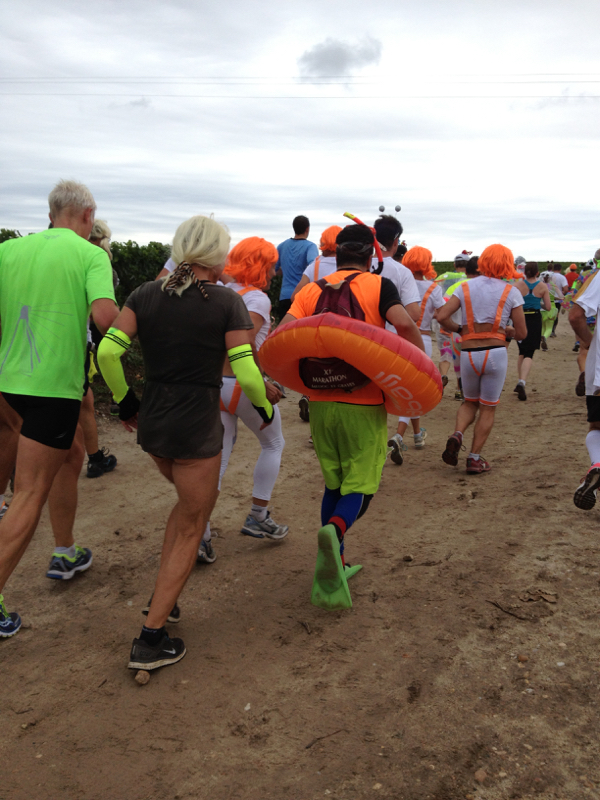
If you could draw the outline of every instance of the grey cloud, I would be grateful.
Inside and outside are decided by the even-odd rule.
[[[300,72],[302,77],[321,77],[347,75],[354,70],[370,65],[379,63],[382,52],[382,45],[380,40],[368,36],[354,44],[344,41],[329,38],[304,52],[297,61]]]

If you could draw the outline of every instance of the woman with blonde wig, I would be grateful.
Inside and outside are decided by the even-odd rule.
[[[426,248],[418,246],[414,246],[407,251],[403,258],[402,264],[413,273],[421,300],[420,316],[417,325],[420,330],[426,353],[431,359],[432,353],[432,347],[431,328],[434,312],[445,305],[441,288],[434,282],[437,276],[432,264],[432,252]],[[427,435],[426,429],[420,426],[420,418],[399,417],[397,432],[388,441],[388,446],[391,450],[390,456],[394,463],[401,465],[403,461],[403,450],[408,449],[402,440],[410,420],[413,430],[414,445],[416,449],[422,449]]]
[[[159,570],[153,595],[146,611],[147,620],[138,639],[133,639],[129,668],[149,670],[178,662],[187,652],[182,639],[170,639],[164,624],[179,622],[180,613],[177,600],[194,565],[202,536],[217,496],[223,436],[219,404],[223,365],[226,356],[245,393],[267,425],[273,418],[273,410],[265,391],[265,384],[253,358],[250,333],[254,327],[240,295],[215,283],[223,270],[230,240],[227,230],[212,218],[197,215],[178,227],[171,250],[177,266],[168,279],[144,283],[129,296],[124,307],[100,344],[97,361],[119,407],[119,415],[128,431],[138,427],[138,443],[149,454],[164,477],[174,485],[178,498],[167,523]],[[120,360],[138,334],[144,360],[146,383],[141,403],[127,386]]]
[[[267,426],[240,385],[228,361],[225,360],[221,393],[221,419],[224,430],[219,479],[219,490],[236,440],[238,418],[256,435],[262,449],[254,469],[254,485],[251,507],[240,532],[256,538],[278,540],[284,538],[288,532],[288,526],[275,523],[268,510],[268,505],[279,471],[284,442],[279,409],[276,404],[282,395],[279,389],[269,381],[265,383],[267,396],[274,407],[273,422]],[[270,330],[271,320],[271,302],[266,292],[274,275],[278,254],[275,245],[259,237],[250,237],[243,240],[232,249],[226,261],[225,274],[232,280],[226,286],[242,298],[254,327],[249,333],[257,364],[260,368],[257,355]],[[198,554],[198,562],[212,563],[216,558],[211,542],[210,526],[208,523]]]
[[[517,288],[505,282],[512,279],[514,271],[513,252],[499,244],[494,244],[484,250],[478,260],[479,276],[460,284],[450,299],[438,313],[438,320],[443,327],[461,335],[462,345],[460,365],[464,400],[458,411],[455,431],[448,439],[442,457],[445,463],[456,467],[466,429],[475,421],[473,441],[467,460],[466,471],[472,475],[490,471],[490,464],[479,455],[493,427],[495,413],[505,381],[507,369],[507,353],[506,342],[507,338],[526,339],[527,331],[523,309],[523,296]],[[461,309],[462,324],[458,324],[451,319],[453,313]]]

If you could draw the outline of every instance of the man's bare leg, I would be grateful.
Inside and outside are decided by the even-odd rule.
[[[22,422],[21,418],[4,399],[0,393],[0,495],[4,494],[12,473],[15,467],[19,438]]]
[[[481,450],[485,444],[494,424],[496,407],[480,404],[479,409],[479,416],[475,425],[472,447],[472,453],[476,454],[480,454]]]
[[[54,479],[68,456],[69,451],[52,448],[25,437],[19,435],[16,465],[15,490],[12,502],[0,526],[0,593],[19,562],[34,534],[44,505],[48,497]]]
[[[85,450],[88,455],[94,454],[99,450],[98,432],[94,408],[94,395],[90,386],[83,398],[80,413],[79,422],[82,428],[85,444]]]
[[[67,457],[54,478],[48,499],[49,513],[55,541],[57,547],[70,547],[74,544],[73,529],[77,509],[78,491],[78,481],[85,455],[83,427],[78,425],[72,447],[67,453]]]

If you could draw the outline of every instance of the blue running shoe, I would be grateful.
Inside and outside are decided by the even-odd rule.
[[[71,580],[77,572],[82,572],[88,569],[92,564],[92,553],[90,549],[81,547],[76,545],[76,552],[74,557],[70,557],[63,554],[53,553],[49,568],[46,574],[47,578],[62,580]]]
[[[22,623],[20,616],[15,612],[7,612],[3,596],[0,594],[0,638],[7,638],[13,636],[20,630]]]

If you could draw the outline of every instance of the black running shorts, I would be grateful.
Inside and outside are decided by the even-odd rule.
[[[590,396],[586,394],[587,414],[587,421],[591,423],[600,422],[600,396],[596,395]]]
[[[14,394],[3,392],[2,395],[6,401],[23,420],[21,431],[21,435],[51,448],[62,450],[69,450],[73,442],[79,418],[81,401],[67,398],[43,397]]]
[[[519,343],[518,341],[519,355],[527,358],[533,358],[535,351],[540,349],[540,345],[542,332],[542,320],[540,311],[525,311],[525,320],[527,328],[527,337]]]

